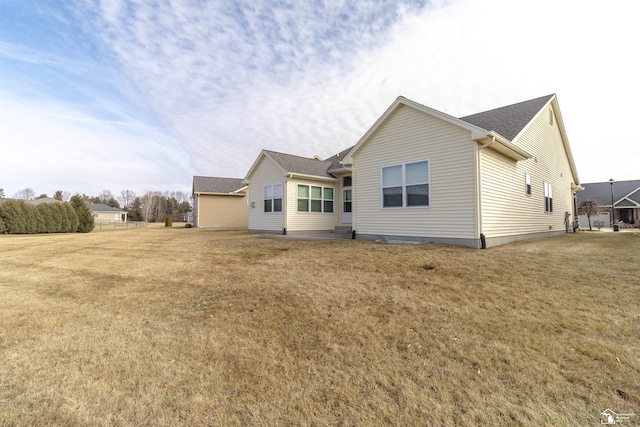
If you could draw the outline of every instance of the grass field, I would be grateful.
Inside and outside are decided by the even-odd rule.
[[[258,239],[242,231],[221,232],[179,228],[150,227],[142,229],[67,235],[0,236],[0,426],[53,425],[59,426],[290,425],[599,425],[601,412],[607,408],[619,413],[640,413],[640,237],[632,233],[582,233],[513,244],[482,251],[435,245],[388,245],[365,241],[296,242]]]

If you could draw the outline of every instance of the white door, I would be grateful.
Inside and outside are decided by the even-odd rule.
[[[341,221],[342,224],[352,224],[352,208],[353,200],[352,185],[351,176],[345,176],[342,180],[343,187],[342,188],[342,198]]]

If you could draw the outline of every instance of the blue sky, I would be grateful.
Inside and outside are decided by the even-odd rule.
[[[0,185],[8,196],[26,187],[51,195],[55,190],[96,194],[102,191],[190,190],[192,175],[243,177],[262,148],[302,155],[327,157],[355,143],[399,94],[458,117],[556,92],[582,182],[639,179],[640,140],[635,131],[640,69],[635,56],[640,30],[634,21],[640,9],[636,2],[582,2],[485,0],[418,1],[332,0],[305,1],[107,0],[0,0]]]

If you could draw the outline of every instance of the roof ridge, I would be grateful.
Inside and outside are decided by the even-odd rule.
[[[292,157],[296,157],[301,159],[315,161],[326,162],[331,160],[321,160],[315,159],[311,157],[306,157],[299,155],[286,153],[270,150],[264,149],[264,151],[270,153],[279,154]]]
[[[478,112],[474,113],[464,116],[458,118],[462,120],[467,117],[470,117],[495,111],[497,110],[509,108],[536,101],[544,99],[548,100],[552,97],[556,95],[554,92],[553,94],[542,96],[535,98],[501,106]]]

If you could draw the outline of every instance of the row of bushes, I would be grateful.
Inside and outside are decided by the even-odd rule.
[[[38,205],[33,205],[21,200],[7,200],[0,204],[0,234],[24,234],[78,232],[91,232],[95,226],[93,216],[88,206],[79,196],[73,196],[70,202],[58,203],[45,203]]]

